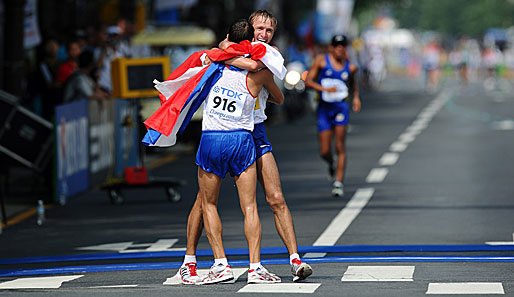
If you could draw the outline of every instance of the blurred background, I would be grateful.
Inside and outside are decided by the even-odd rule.
[[[363,94],[371,90],[379,91],[387,77],[402,76],[417,80],[426,85],[426,92],[435,93],[439,88],[439,81],[449,78],[460,80],[462,84],[480,80],[489,89],[498,88],[498,78],[514,78],[514,0],[276,0],[48,0],[2,0],[0,6],[0,152],[2,199],[36,205],[37,200],[65,203],[68,198],[124,174],[125,167],[142,165],[142,155],[149,163],[154,155],[160,156],[159,149],[140,150],[140,140],[145,130],[141,123],[161,104],[156,94],[124,95],[119,89],[111,62],[118,58],[136,59],[142,67],[134,76],[127,69],[128,82],[152,87],[152,77],[162,80],[193,52],[216,46],[225,36],[230,23],[239,18],[246,18],[256,9],[268,9],[278,18],[278,27],[272,43],[280,49],[290,73],[280,84],[287,98],[284,106],[269,108],[270,121],[293,121],[312,109],[315,104],[314,93],[305,90],[303,80],[314,56],[325,51],[332,36],[341,33],[346,34],[352,42],[349,52],[349,59],[359,66],[359,84]],[[195,121],[174,149],[193,150],[199,134],[199,121]],[[74,93],[74,80],[80,70],[90,76],[91,92],[84,94]],[[165,65],[157,71],[159,78],[142,61],[150,57],[165,57]]]

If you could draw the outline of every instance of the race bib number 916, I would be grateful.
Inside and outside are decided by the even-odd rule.
[[[244,104],[244,98],[243,100],[236,98],[228,98],[220,94],[216,94],[209,96],[207,103],[207,109],[209,114],[218,116],[221,118],[225,118],[238,119],[241,117]]]

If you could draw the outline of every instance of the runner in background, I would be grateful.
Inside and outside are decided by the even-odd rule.
[[[353,94],[352,105],[353,111],[359,112],[361,108],[361,103],[358,92],[356,75],[357,67],[348,60],[346,49],[348,42],[347,36],[342,35],[335,35],[332,40],[327,54],[320,54],[316,56],[306,78],[306,86],[319,92],[319,102],[317,112],[317,122],[319,135],[320,153],[321,157],[328,163],[330,176],[334,179],[332,191],[332,196],[344,196],[343,184],[346,164],[346,140],[347,126],[349,122],[350,105],[348,101]],[[335,161],[331,151],[333,135],[335,140],[336,154],[337,157]]]

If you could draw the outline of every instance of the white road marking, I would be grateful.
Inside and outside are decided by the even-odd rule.
[[[43,277],[25,278],[21,278],[6,282],[0,283],[0,289],[57,289],[61,287],[62,283],[74,280],[79,278],[84,275],[72,275],[70,276],[59,276]]]
[[[399,140],[402,142],[407,143],[409,143],[415,140],[416,136],[414,133],[405,132],[399,136]]]
[[[414,266],[349,266],[347,270],[342,277],[341,281],[353,281],[357,282],[370,281],[389,281],[393,282],[400,281],[413,281]]]
[[[379,161],[379,165],[382,166],[390,166],[396,164],[396,163],[399,158],[399,154],[397,153],[387,152],[383,154]]]
[[[179,276],[175,274],[175,275],[169,278],[167,278],[163,285],[180,285],[182,284]],[[247,268],[233,268],[232,271],[234,275],[234,281],[230,283],[235,283],[241,275],[243,275],[247,270]],[[209,269],[200,269],[196,271],[201,279],[205,275],[209,272]]]
[[[513,234],[513,241],[509,242],[485,242],[485,244],[492,245],[514,245],[514,232]]]
[[[107,288],[129,288],[138,287],[139,285],[135,284],[137,285],[111,285],[101,286],[97,286],[87,287],[90,288],[94,289]]]
[[[388,169],[386,168],[373,168],[370,172],[366,178],[366,182],[369,183],[380,183],[384,180],[388,173]]]
[[[426,294],[505,294],[503,287],[501,283],[472,282],[467,283],[429,283],[428,289]]]
[[[240,293],[297,293],[301,294],[302,293],[309,294],[314,293],[321,284],[317,283],[279,283],[275,284],[249,284],[244,287],[237,292]]]
[[[153,243],[139,243],[135,244],[134,242],[123,242],[103,244],[91,246],[81,247],[77,248],[78,250],[109,251],[116,251],[121,253],[130,252],[146,252],[163,251],[176,250],[171,248],[175,244],[178,242],[178,239],[160,239]],[[148,247],[144,249],[133,249],[136,248],[141,248]]]
[[[505,120],[501,121],[497,121],[492,123],[492,128],[496,130],[514,130],[514,121],[510,120]]]
[[[405,151],[408,145],[406,143],[398,141],[397,141],[390,145],[390,150],[394,152],[401,152]]]
[[[366,205],[374,193],[374,188],[359,188],[344,208],[336,216],[329,225],[313,244],[313,246],[333,246],[354,220]],[[327,253],[305,253],[304,258],[315,257],[324,257]]]

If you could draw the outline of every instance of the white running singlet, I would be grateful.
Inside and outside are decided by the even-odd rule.
[[[208,130],[221,131],[245,129],[243,130],[253,131],[254,125],[254,113],[255,99],[250,93],[247,87],[247,77],[248,71],[239,71],[231,70],[227,68],[223,72],[222,76],[211,89],[203,106],[203,110],[202,131]]]
[[[260,92],[255,103],[254,116],[254,118],[255,124],[259,124],[263,122],[267,119],[265,112],[267,100],[269,96],[269,92],[263,87]]]

